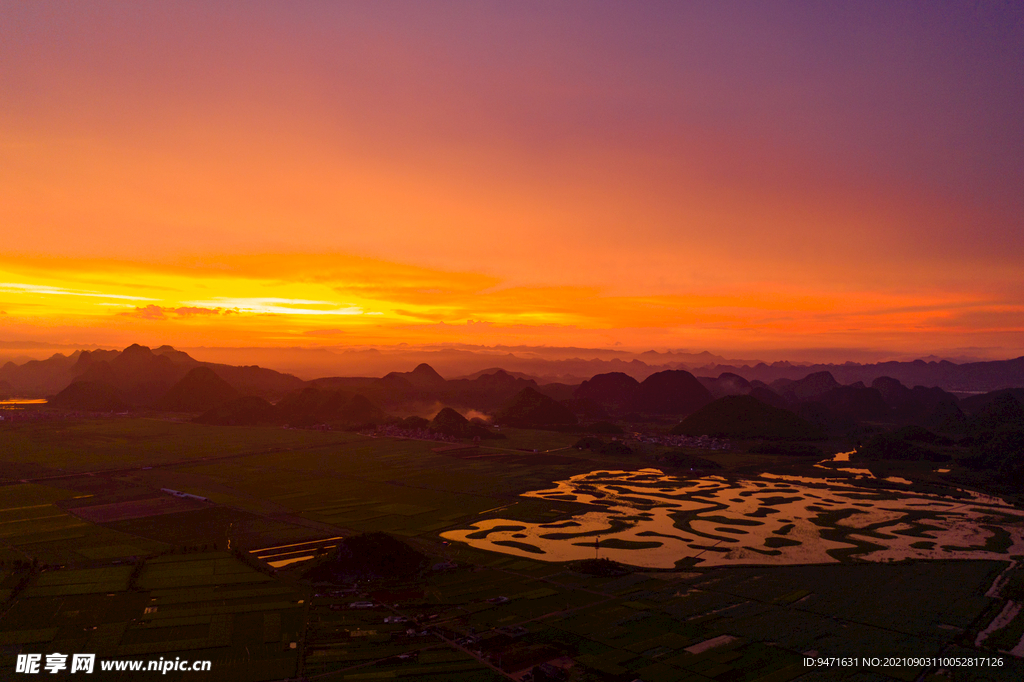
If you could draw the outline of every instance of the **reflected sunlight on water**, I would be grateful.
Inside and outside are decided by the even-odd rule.
[[[732,481],[717,476],[680,480],[653,468],[636,471],[595,471],[558,482],[554,488],[526,493],[524,497],[583,503],[594,509],[560,522],[534,523],[503,518],[480,520],[470,528],[444,532],[442,537],[483,549],[550,561],[579,560],[598,556],[633,565],[654,568],[674,568],[677,561],[688,559],[702,566],[765,564],[835,563],[837,551],[871,561],[914,559],[1006,559],[1011,554],[1024,554],[1024,513],[995,498],[975,494],[959,499],[905,491],[858,488],[842,480],[766,474],[757,479]]]

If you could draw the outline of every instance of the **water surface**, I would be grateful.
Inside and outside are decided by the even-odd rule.
[[[444,538],[488,550],[551,561],[578,560],[597,556],[636,566],[670,569],[686,558],[700,566],[833,563],[846,554],[871,562],[904,559],[1007,559],[1009,555],[1024,553],[1024,513],[999,499],[970,493],[960,499],[902,491],[861,488],[842,480],[766,474],[756,479],[732,481],[717,476],[680,480],[653,468],[634,471],[595,471],[558,482],[554,488],[526,493],[524,497],[589,504],[593,510],[559,522],[533,523],[504,518],[484,519],[467,528],[442,533]]]

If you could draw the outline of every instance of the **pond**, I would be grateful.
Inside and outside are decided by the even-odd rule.
[[[654,468],[631,471],[595,471],[558,482],[554,488],[526,493],[524,497],[584,503],[594,510],[558,522],[534,523],[504,518],[481,519],[469,528],[443,532],[442,537],[483,549],[548,561],[566,561],[600,557],[640,567],[669,568],[691,565],[700,566],[831,563],[850,557],[874,562],[907,559],[1006,559],[1012,554],[1024,554],[1024,513],[998,499],[967,492],[962,499],[887,489],[866,489],[840,479],[768,475],[746,480],[730,480],[715,476],[680,480]]]

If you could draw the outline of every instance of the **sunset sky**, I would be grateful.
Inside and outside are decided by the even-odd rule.
[[[0,1],[0,342],[100,345],[355,347],[455,343],[707,350],[752,355],[778,349],[861,349],[896,355],[940,353],[1002,358],[1024,355],[1024,4],[1013,2],[667,2],[61,3]]]

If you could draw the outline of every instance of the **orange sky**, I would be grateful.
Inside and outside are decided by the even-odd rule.
[[[1013,8],[830,9],[801,3],[737,12],[660,5],[601,7],[584,17],[567,5],[469,3],[427,10],[417,5],[254,4],[246,6],[99,4],[77,6],[45,3],[0,5],[0,309],[0,341],[112,345],[334,346],[439,343],[563,345],[754,352],[776,348],[857,348],[899,353],[961,352],[987,357],[1024,355],[1024,143],[1024,82],[1019,67],[1024,22]]]

